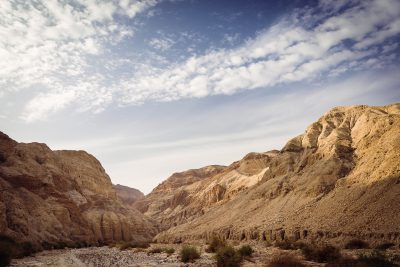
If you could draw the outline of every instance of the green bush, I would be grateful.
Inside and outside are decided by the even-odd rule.
[[[323,262],[328,262],[336,260],[341,258],[341,255],[339,249],[335,247],[330,245],[316,246],[309,245],[305,245],[305,246],[301,248],[301,250],[305,258],[308,260],[314,261],[322,263]]]
[[[244,257],[251,257],[254,252],[253,248],[249,245],[244,245],[240,247],[238,251],[241,256]]]
[[[348,249],[364,249],[369,248],[369,244],[366,242],[362,240],[357,239],[353,239],[346,243],[345,248]]]
[[[215,253],[219,250],[218,249],[225,247],[227,245],[226,242],[227,241],[222,240],[219,238],[218,237],[214,236],[211,241],[209,245],[206,249],[206,252],[211,253]]]
[[[298,259],[291,255],[287,254],[282,254],[278,255],[273,257],[273,258],[267,266],[268,267],[305,267],[305,265]]]
[[[184,262],[193,262],[197,259],[200,258],[200,254],[196,248],[192,246],[183,246],[180,253],[181,261]]]
[[[217,263],[217,267],[236,267],[240,266],[242,259],[242,257],[239,252],[235,250],[232,246],[227,246],[219,248],[216,254]]]

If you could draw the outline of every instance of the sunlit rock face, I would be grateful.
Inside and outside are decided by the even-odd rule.
[[[156,220],[160,225],[163,230],[192,220],[202,215],[209,209],[215,206],[218,206],[234,198],[240,192],[256,184],[261,180],[268,168],[268,164],[271,160],[279,152],[275,151],[265,153],[251,153],[239,161],[235,162],[228,167],[215,165],[205,167],[198,169],[194,169],[174,174],[158,186],[148,195],[144,198],[134,203],[134,207],[141,211],[146,215]]]
[[[61,242],[70,243],[83,243],[92,244],[103,242],[138,239],[151,239],[156,233],[156,228],[152,221],[136,210],[123,204],[117,197],[109,177],[97,159],[84,151],[53,151],[44,144],[36,143],[18,143],[3,133],[0,134],[0,233],[9,235],[19,240],[26,240],[38,245],[44,242],[53,243]]]
[[[319,120],[308,127],[304,133],[292,139],[279,151],[257,154],[250,154],[219,173],[175,190],[175,195],[179,197],[181,205],[169,205],[160,203],[176,203],[155,197],[158,190],[152,192],[154,199],[149,199],[145,213],[157,219],[172,218],[171,214],[178,214],[187,220],[175,219],[176,226],[160,233],[155,239],[162,241],[177,241],[204,238],[217,234],[222,238],[245,240],[272,240],[286,238],[322,241],[330,239],[339,243],[352,238],[366,239],[373,243],[385,240],[396,243],[400,242],[400,145],[400,103],[381,107],[357,106],[334,108],[322,116]],[[199,203],[207,208],[199,210],[193,209]]]

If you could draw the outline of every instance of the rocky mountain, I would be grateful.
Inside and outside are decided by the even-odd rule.
[[[114,189],[117,195],[117,196],[125,205],[132,206],[134,202],[143,198],[144,198],[144,194],[139,190],[134,188],[130,188],[130,187],[117,184],[118,185],[113,185],[113,189]]]
[[[265,153],[250,153],[241,160],[234,163],[227,167],[213,165],[174,174],[158,186],[148,195],[144,199],[137,201],[133,206],[148,216],[154,218],[160,225],[163,230],[192,220],[207,212],[209,208],[216,205],[220,205],[231,199],[237,194],[247,188],[259,182],[268,168],[268,164],[272,158],[276,155],[277,151],[273,151]]]
[[[316,242],[328,239],[333,242],[340,243],[351,238],[362,238],[373,243],[385,241],[400,243],[400,163],[400,104],[379,107],[363,106],[340,107],[332,109],[307,128],[304,133],[290,140],[281,150],[262,153],[252,153],[228,167],[219,169],[198,178],[184,178],[186,173],[175,174],[154,190],[149,196],[135,203],[140,210],[160,222],[166,230],[158,234],[155,239],[161,242],[174,242],[186,240],[206,239],[215,234],[225,239],[248,240],[272,240],[290,238]],[[178,175],[183,182],[173,182]],[[190,171],[202,172],[202,169]]]
[[[52,151],[45,144],[35,143],[18,143],[3,133],[0,133],[0,234],[5,234],[13,237],[18,240],[31,242],[36,245],[63,242],[68,244],[79,243],[94,244],[100,242],[106,242],[124,240],[139,240],[150,239],[156,234],[157,230],[152,221],[136,210],[126,206],[119,201],[108,176],[98,160],[91,155],[83,151]]]

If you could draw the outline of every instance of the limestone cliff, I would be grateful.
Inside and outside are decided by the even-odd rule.
[[[18,240],[29,241],[37,245],[56,242],[93,244],[100,242],[137,239],[150,239],[157,233],[152,221],[137,211],[124,205],[119,201],[113,188],[109,177],[97,159],[83,151],[53,151],[44,144],[36,143],[18,143],[0,132],[0,233],[12,236]]]
[[[134,206],[147,215],[155,219],[161,226],[163,230],[192,220],[208,211],[207,210],[216,205],[220,205],[233,198],[240,192],[260,181],[268,169],[268,164],[277,153],[277,150],[264,153],[251,153],[239,161],[235,162],[227,167],[214,165],[174,174],[158,186],[148,195],[143,199],[136,202]]]
[[[242,171],[234,165],[220,173],[196,183],[204,183],[196,196],[208,194],[210,188],[215,188],[215,192],[210,195],[212,200],[226,198],[228,189],[218,180],[230,169],[248,175],[262,170],[262,178],[247,186],[233,197],[204,211],[204,213],[161,233],[155,238],[159,241],[176,241],[190,239],[208,238],[215,233],[222,238],[244,240],[242,239],[271,240],[289,238],[319,241],[329,239],[338,243],[353,237],[365,239],[371,242],[381,242],[385,240],[389,242],[400,243],[400,169],[400,103],[381,107],[360,106],[340,107],[332,109],[306,129],[305,133],[293,138],[278,152],[273,153],[260,163],[260,159],[263,155],[248,155],[248,163],[242,166],[255,165],[260,166],[252,172]],[[240,179],[235,176],[231,176],[231,184]],[[185,206],[195,205],[186,200]],[[146,212],[157,219],[159,215]],[[200,188],[193,183],[191,188]],[[159,202],[153,201],[149,207]],[[206,201],[207,196],[200,201]],[[170,212],[167,208],[164,213]]]

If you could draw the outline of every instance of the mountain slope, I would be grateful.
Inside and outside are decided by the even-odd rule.
[[[216,205],[221,205],[225,202],[234,198],[238,193],[259,182],[268,169],[268,164],[278,151],[271,151],[264,153],[250,153],[241,160],[233,163],[228,167],[213,165],[174,174],[157,187],[148,195],[143,199],[136,202],[133,206],[148,216],[156,220],[160,225],[161,229],[166,229],[190,221],[207,212],[207,210]]]
[[[33,242],[37,246],[46,243],[66,242],[71,244],[82,243],[93,244],[99,242],[138,239],[150,239],[157,233],[153,222],[137,211],[124,205],[119,201],[113,188],[110,179],[99,162],[91,155],[83,151],[52,151],[45,144],[33,143],[18,143],[0,132],[0,233],[11,236],[18,240]]]
[[[239,239],[275,240],[289,237],[297,239],[314,240],[322,240],[331,239],[338,242],[354,237],[366,239],[375,242],[385,240],[400,243],[400,149],[400,103],[381,107],[358,106],[334,108],[308,127],[305,133],[292,139],[264,165],[266,170],[259,182],[240,192],[234,198],[219,205],[214,205],[203,214],[185,223],[169,229],[161,233],[155,238],[159,241],[174,241],[192,239],[207,238],[216,233],[222,238]],[[210,183],[216,178],[209,178]]]
[[[114,189],[117,195],[117,196],[125,205],[132,206],[136,201],[141,199],[144,198],[144,194],[139,190],[134,188],[130,188],[130,187],[117,184],[118,185],[113,185],[113,189]]]

